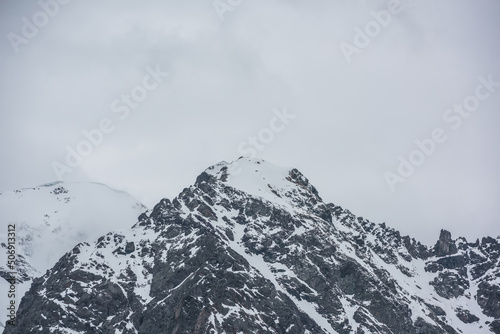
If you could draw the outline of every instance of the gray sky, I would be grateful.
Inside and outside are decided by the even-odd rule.
[[[400,1],[398,6],[388,1],[332,0],[315,1],[281,0],[105,1],[50,0],[32,1],[4,0],[0,2],[0,157],[1,161],[0,192],[56,180],[55,164],[65,181],[97,181],[127,191],[151,207],[163,197],[173,198],[207,167],[222,160],[230,161],[252,152],[274,163],[298,168],[312,181],[325,201],[338,204],[367,219],[388,224],[429,244],[436,242],[441,227],[472,240],[483,235],[500,236],[499,218],[500,122],[500,64],[500,2],[493,0]],[[67,164],[68,149],[86,153],[75,169]],[[398,174],[400,156],[417,166]],[[426,144],[427,155],[416,145],[416,139]],[[275,116],[286,111],[290,116],[282,120]],[[94,144],[85,137],[84,130],[93,135]],[[386,180],[389,171],[393,190]]]

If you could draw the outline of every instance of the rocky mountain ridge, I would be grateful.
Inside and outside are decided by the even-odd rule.
[[[0,216],[2,223],[2,229],[0,233],[0,247],[2,251],[0,257],[0,289],[7,294],[0,299],[0,328],[4,327],[9,300],[7,296],[10,274],[13,270],[7,267],[7,226],[13,226],[15,250],[17,261],[15,277],[17,281],[15,299],[19,303],[23,295],[30,288],[32,278],[40,276],[53,266],[58,260],[62,256],[80,242],[94,240],[108,231],[123,226],[132,226],[136,221],[138,215],[145,211],[146,207],[130,195],[110,188],[102,184],[94,183],[76,183],[55,182],[35,187],[4,192],[0,194]]]
[[[132,229],[110,232],[93,242],[81,243],[67,253],[43,276],[34,280],[19,308],[16,327],[6,327],[5,333],[334,333],[500,333],[500,300],[499,239],[487,237],[472,243],[462,238],[454,240],[449,232],[443,230],[435,247],[428,247],[394,229],[356,216],[342,207],[324,202],[313,185],[296,169],[278,167],[261,160],[242,158],[232,164],[220,163],[209,168],[197,178],[195,184],[185,189],[174,200],[164,199],[150,212],[143,213]]]

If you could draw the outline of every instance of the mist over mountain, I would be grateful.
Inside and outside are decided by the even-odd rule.
[[[74,183],[55,182],[32,188],[22,189],[5,192],[0,194],[0,212],[2,223],[2,229],[0,233],[0,247],[1,251],[0,260],[0,289],[5,295],[0,298],[0,327],[4,327],[7,311],[8,272],[14,271],[7,268],[7,234],[9,225],[15,225],[15,233],[18,279],[16,298],[18,304],[23,294],[29,289],[32,279],[41,275],[54,266],[58,259],[80,242],[92,241],[110,230],[129,227],[133,225],[140,214],[146,210],[145,206],[128,194],[97,183]]]

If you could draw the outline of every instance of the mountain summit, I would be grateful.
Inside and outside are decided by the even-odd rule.
[[[173,200],[163,199],[149,212],[142,214],[132,229],[105,234],[92,243],[81,243],[68,252],[43,276],[34,280],[19,308],[16,327],[8,326],[4,333],[287,333],[500,333],[499,240],[487,237],[470,244],[464,238],[452,239],[449,232],[443,230],[435,246],[429,247],[383,224],[376,224],[334,204],[323,202],[315,187],[296,169],[278,167],[261,160],[241,158],[234,163],[217,163],[199,175],[194,185],[186,188]]]

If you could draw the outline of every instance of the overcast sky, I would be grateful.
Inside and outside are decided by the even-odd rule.
[[[500,73],[500,3],[496,0],[388,1],[334,0],[227,0],[155,1],[1,0],[0,5],[0,191],[30,187],[62,178],[66,181],[98,181],[129,192],[150,207],[164,197],[171,198],[191,184],[203,169],[220,161],[232,161],[242,155],[255,155],[276,164],[296,167],[312,181],[326,202],[333,202],[375,222],[383,222],[432,245],[443,227],[472,241],[484,235],[499,236],[500,166]],[[68,151],[85,154],[76,167],[67,164]]]

